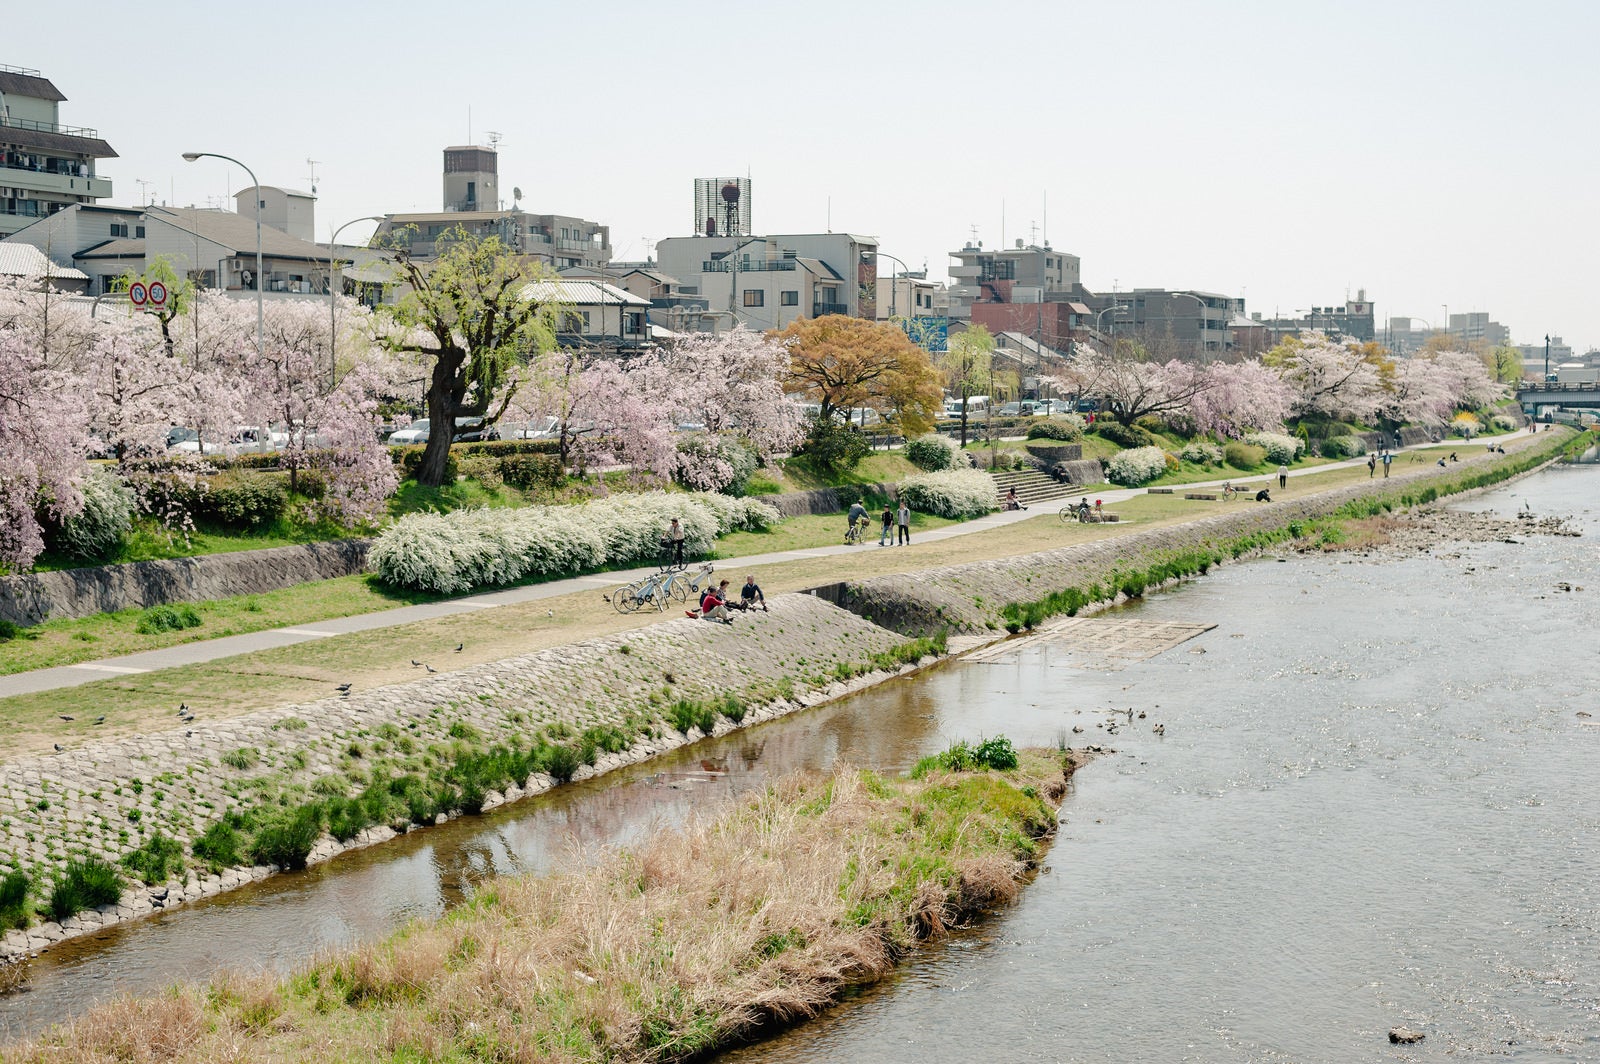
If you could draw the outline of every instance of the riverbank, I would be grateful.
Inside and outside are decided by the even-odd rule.
[[[390,837],[395,830],[476,809],[646,758],[693,739],[815,704],[926,661],[935,647],[906,637],[928,631],[965,630],[973,644],[1001,637],[1011,609],[1081,585],[1107,599],[1144,590],[1158,564],[1167,578],[1184,575],[1172,559],[1234,558],[1305,531],[1311,521],[1359,503],[1370,509],[1404,505],[1458,485],[1459,474],[1427,467],[1379,486],[1360,485],[1043,553],[932,570],[848,586],[844,611],[812,595],[774,595],[771,613],[744,614],[732,629],[681,618],[644,629],[431,675],[351,694],[100,742],[51,756],[19,758],[0,766],[0,862],[30,875],[34,898],[43,900],[71,862],[88,859],[113,866],[132,858],[150,884],[81,913],[6,934],[0,948],[13,958],[171,904]],[[1539,439],[1470,477],[1508,475],[1540,461],[1557,443]],[[187,856],[216,830],[204,855]],[[263,835],[292,845],[257,845]]]
[[[655,837],[639,851],[559,874],[486,883],[468,906],[439,921],[417,924],[390,939],[320,961],[286,979],[232,975],[157,998],[107,1004],[37,1040],[7,1050],[8,1061],[119,1060],[158,1046],[162,1059],[176,1062],[238,1059],[267,1062],[312,1059],[337,1043],[341,1060],[547,1059],[680,1061],[818,1013],[848,987],[877,980],[914,946],[1014,898],[1055,830],[1057,809],[1082,754],[1023,750],[1014,772],[952,771],[919,765],[920,778],[888,779],[842,766],[827,776],[791,775],[725,813]]]

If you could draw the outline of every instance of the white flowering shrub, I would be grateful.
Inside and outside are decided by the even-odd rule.
[[[1497,415],[1492,416],[1491,423],[1496,430],[1501,431],[1512,431],[1517,428],[1517,424],[1515,420],[1506,415]]]
[[[1182,460],[1193,464],[1216,465],[1222,463],[1223,455],[1221,447],[1205,440],[1196,439],[1187,443],[1182,449],[1179,456]]]
[[[910,509],[943,517],[958,519],[978,516],[995,510],[997,506],[995,482],[989,474],[968,468],[936,471],[915,475],[902,480],[897,487],[898,496]]]
[[[1321,453],[1324,458],[1334,459],[1360,456],[1367,453],[1367,443],[1362,437],[1354,435],[1339,435],[1324,440],[1321,446]]]
[[[1476,416],[1469,412],[1458,412],[1451,420],[1450,426],[1452,433],[1471,439],[1482,430],[1481,423]]]
[[[926,471],[939,471],[967,464],[965,456],[956,441],[935,432],[910,440],[905,447],[905,457],[916,466]]]
[[[1263,448],[1266,452],[1269,461],[1276,464],[1285,465],[1292,463],[1301,455],[1304,449],[1304,441],[1296,437],[1275,433],[1261,432],[1247,435],[1245,439],[1247,443]]]
[[[1111,457],[1107,465],[1107,477],[1113,483],[1128,486],[1138,486],[1158,477],[1167,471],[1167,456],[1159,447],[1147,446],[1121,451]]]
[[[594,568],[607,564],[626,564],[659,558],[664,534],[675,516],[684,530],[686,556],[707,554],[718,534],[741,530],[763,530],[781,519],[773,507],[753,499],[736,499],[714,494],[653,492],[641,494],[615,494],[574,506],[463,510],[447,514],[413,514],[402,518],[379,535],[368,552],[368,568],[390,585],[449,594]]]

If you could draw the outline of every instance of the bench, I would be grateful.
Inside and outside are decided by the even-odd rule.
[[[1147,493],[1152,494],[1173,494],[1173,489],[1169,487],[1165,488],[1147,488]]]
[[[1184,499],[1195,500],[1216,501],[1219,496],[1214,493],[1185,493]]]

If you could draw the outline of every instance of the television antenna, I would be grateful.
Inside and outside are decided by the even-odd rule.
[[[497,151],[499,144],[503,138],[501,133],[497,131],[487,131],[486,134],[490,149]]]
[[[136,178],[135,181],[140,186],[141,192],[141,205],[147,206],[153,203],[153,198],[148,193],[148,189],[153,186],[153,182]]]
[[[314,197],[317,192],[317,182],[316,167],[321,161],[307,157],[305,161],[308,166],[310,173],[310,192]]]

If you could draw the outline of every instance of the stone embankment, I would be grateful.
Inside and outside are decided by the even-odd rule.
[[[50,756],[19,759],[0,765],[0,873],[13,866],[29,871],[41,892],[68,859],[91,855],[115,863],[158,830],[185,846],[229,810],[358,789],[377,766],[449,747],[469,729],[484,744],[531,744],[542,737],[570,737],[596,725],[643,736],[634,745],[579,769],[577,779],[643,760],[702,736],[698,728],[678,732],[664,717],[673,701],[737,695],[750,706],[740,725],[760,722],[865,686],[888,673],[835,682],[838,665],[859,666],[905,642],[902,637],[808,595],[775,595],[770,611],[738,615],[732,627],[680,617],[648,628],[364,691],[208,723],[204,703],[193,703],[198,719],[161,733],[88,745]],[[120,903],[0,936],[0,960],[17,958],[69,937],[169,905],[213,894],[272,872],[256,866],[128,890]],[[389,828],[373,828],[342,846],[325,836],[312,860],[393,837]],[[522,788],[489,797],[488,806],[549,788],[555,781],[538,774]],[[722,715],[713,731],[729,731],[736,724]]]
[[[0,619],[27,626],[56,618],[90,616],[94,614],[180,602],[192,602],[266,592],[317,580],[330,579],[364,571],[369,539],[344,540],[186,558],[45,572],[0,578]]]

